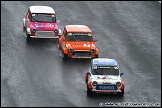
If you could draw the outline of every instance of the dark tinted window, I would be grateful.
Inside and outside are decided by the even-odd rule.
[[[92,74],[95,75],[119,75],[119,71],[118,67],[108,67],[100,66],[96,66],[98,67],[94,67],[92,71]]]
[[[92,42],[93,40],[92,35],[87,33],[83,34],[85,33],[81,34],[83,33],[69,33],[68,36],[68,41],[83,41]]]
[[[56,19],[55,15],[51,14],[32,14],[32,22],[56,22]]]

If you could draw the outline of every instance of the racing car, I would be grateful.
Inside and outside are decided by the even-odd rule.
[[[124,75],[124,73],[120,73],[119,66],[116,60],[107,58],[95,58],[91,60],[91,67],[90,67],[88,72],[86,72],[85,76],[85,80],[87,87],[87,94],[100,93],[110,93],[122,95],[124,94],[125,84],[122,80],[122,75]]]
[[[98,58],[99,50],[95,45],[94,43],[97,41],[93,36],[92,32],[88,26],[84,25],[68,25],[64,26],[63,32],[61,36],[58,40],[58,46],[62,53],[62,57],[64,61],[65,60],[68,58]]]
[[[58,39],[60,37],[61,31],[58,27],[58,24],[59,20],[56,20],[56,14],[53,8],[48,6],[30,6],[28,9],[28,10],[24,19],[23,20],[23,29],[26,33],[27,41],[31,40],[31,38],[56,38]]]

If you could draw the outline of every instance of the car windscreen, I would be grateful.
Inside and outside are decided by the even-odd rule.
[[[32,14],[32,22],[56,22],[56,19],[55,15],[51,14]]]
[[[69,33],[67,39],[68,37],[68,41],[81,41],[92,42],[93,41],[92,34],[84,33]]]
[[[104,66],[95,66],[94,68],[93,66],[92,74],[95,75],[119,75],[119,71],[118,67],[114,67]]]

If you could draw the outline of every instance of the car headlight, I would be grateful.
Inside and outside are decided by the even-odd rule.
[[[31,34],[30,28],[27,28],[27,34]]]
[[[116,82],[116,86],[119,87],[121,86],[121,82]]]
[[[89,51],[94,52],[95,50],[95,48],[91,48],[91,50]]]
[[[73,49],[71,48],[69,48],[69,52],[73,52]]]
[[[98,85],[97,84],[97,81],[93,81],[92,84],[94,86]]]
[[[54,32],[57,33],[60,31],[58,29],[54,29]]]
[[[36,28],[32,28],[32,32],[36,32]]]

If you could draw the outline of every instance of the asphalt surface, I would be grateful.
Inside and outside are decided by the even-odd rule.
[[[157,1],[91,1],[93,2],[87,1],[1,1],[1,106],[4,107],[98,107],[100,103],[105,107],[107,102],[117,102],[125,104],[129,102],[133,104],[137,103],[141,104],[145,102],[150,105],[154,105],[161,106],[161,4]],[[26,42],[25,34],[22,29],[23,19],[30,5],[47,5],[53,7],[57,15],[57,19],[60,20],[59,26],[61,31],[66,24],[83,24],[89,26],[97,40],[96,45],[100,51],[99,57],[104,57],[113,58],[118,62],[120,69],[124,74],[123,79],[125,83],[125,93],[123,97],[109,94],[99,94],[91,96],[87,96],[86,91],[85,76],[85,72],[87,72],[90,65],[90,60],[81,60],[69,59],[68,61],[64,62],[61,57],[61,53],[57,46],[57,40],[33,40],[29,43]]]

